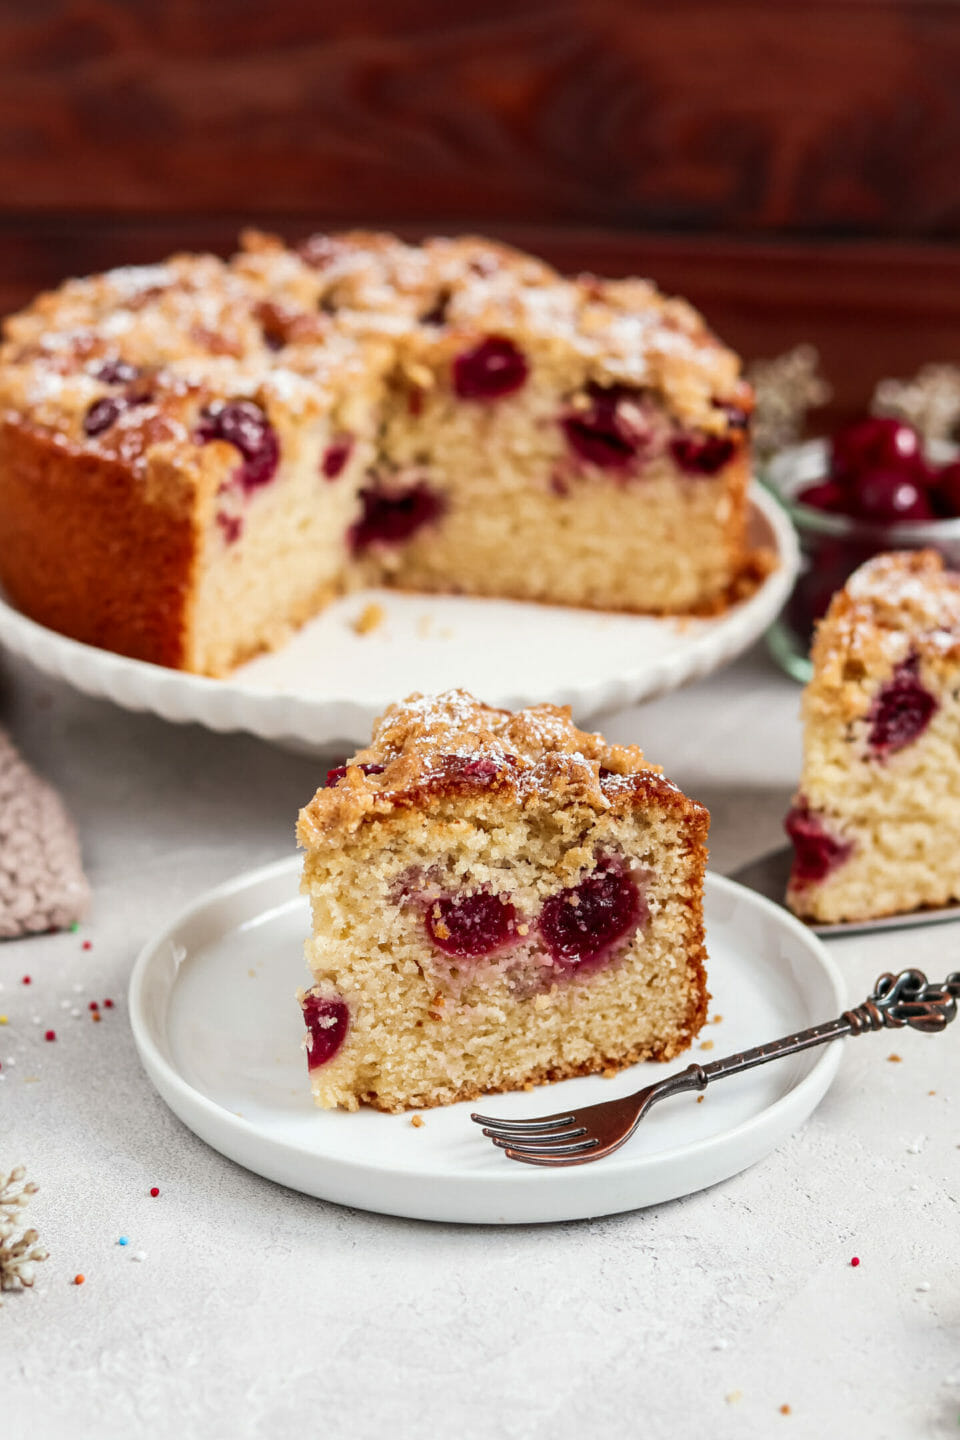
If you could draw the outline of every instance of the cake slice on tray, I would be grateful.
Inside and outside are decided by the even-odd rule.
[[[564,279],[544,263],[491,241],[467,237],[407,245],[388,234],[314,236],[297,249],[254,235],[230,262],[190,255],[68,282],[6,321],[0,355],[0,580],[13,603],[32,619],[83,642],[174,668],[218,676],[283,639],[343,591],[368,583],[654,614],[718,614],[759,581],[771,558],[751,550],[747,532],[750,392],[736,355],[713,336],[696,310],[641,280]]]
[[[313,934],[306,947],[314,984],[301,995],[309,1071],[317,1105],[356,1109],[362,1102],[387,1111],[443,1104],[571,1076],[615,1070],[641,1060],[672,1058],[689,1046],[705,1019],[707,1004],[702,907],[708,813],[645,761],[639,748],[617,746],[575,728],[567,710],[544,704],[514,713],[488,708],[461,690],[434,697],[413,696],[388,710],[375,727],[371,745],[335,772],[300,815],[297,837],[306,851],[302,886],[312,902]]]
[[[857,921],[945,905],[960,899],[960,575],[945,571],[936,551],[883,554],[862,565],[835,596],[818,628],[812,652],[814,672],[803,699],[804,755],[801,782],[785,826],[795,848],[787,896],[788,904],[802,918],[821,923]]]

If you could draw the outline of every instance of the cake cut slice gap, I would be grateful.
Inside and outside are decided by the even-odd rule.
[[[834,597],[816,635],[812,653],[813,675],[803,698],[804,754],[801,781],[785,826],[795,849],[787,896],[789,907],[804,919],[824,924],[867,920],[960,901],[960,576],[945,570],[939,553],[928,550],[879,555],[860,567]]]
[[[641,1060],[669,1060],[689,1046],[705,1020],[707,1004],[702,898],[709,814],[679,791],[635,746],[620,747],[573,727],[568,710],[544,704],[514,713],[488,708],[461,690],[432,697],[413,696],[389,709],[376,726],[371,744],[338,769],[299,816],[298,837],[306,852],[302,886],[312,905],[313,933],[305,948],[313,982],[300,996],[313,1097],[321,1107],[424,1108],[577,1075],[614,1071]]]

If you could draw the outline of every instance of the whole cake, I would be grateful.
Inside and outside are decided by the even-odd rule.
[[[0,577],[13,603],[33,618],[80,640],[164,665],[217,675],[282,639],[345,587],[374,583],[652,613],[715,612],[727,603],[751,568],[745,537],[750,396],[736,356],[714,339],[695,310],[641,280],[564,279],[542,262],[487,240],[439,238],[414,247],[382,233],[314,237],[295,249],[254,233],[231,260],[189,255],[67,283],[6,322],[0,365]]]
[[[823,923],[867,919],[960,901],[960,575],[945,571],[938,553],[922,551],[881,555],[862,565],[835,596],[818,628],[812,654],[814,673],[803,697],[804,755],[801,782],[786,827],[795,848],[787,900],[801,917]]]
[[[479,1095],[676,1055],[692,1042],[706,1016],[702,899],[709,815],[646,762],[639,748],[615,746],[573,727],[568,710],[544,705],[512,713],[483,706],[462,690],[433,697],[414,696],[387,711],[375,728],[371,745],[338,769],[299,816],[298,839],[306,851],[302,884],[312,903],[313,935],[306,948],[314,984],[301,996],[314,1100],[323,1107],[370,1105],[390,1111],[449,1103]]]

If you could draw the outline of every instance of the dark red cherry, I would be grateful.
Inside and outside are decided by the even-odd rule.
[[[496,761],[488,757],[476,756],[472,757],[455,754],[443,755],[438,768],[438,774],[446,781],[460,780],[489,782],[495,779],[500,771]]]
[[[960,460],[943,467],[936,475],[933,498],[939,514],[948,518],[960,517]]]
[[[640,392],[630,387],[592,385],[587,389],[591,399],[589,408],[572,412],[562,419],[562,423],[568,444],[585,461],[603,469],[616,469],[631,464],[640,449],[650,443],[651,434],[639,406]]]
[[[332,1060],[343,1044],[349,1027],[349,1011],[345,1002],[339,997],[322,996],[308,991],[302,1002],[302,1010],[308,1034],[307,1045],[308,1067],[311,1071]]]
[[[632,933],[645,917],[645,909],[636,882],[622,867],[612,864],[599,867],[577,886],[565,889],[547,899],[542,908],[539,924],[540,932],[551,956],[559,964],[572,970],[590,968],[602,962],[614,946]]]
[[[852,498],[854,513],[865,520],[881,524],[890,524],[908,521],[922,521],[935,518],[928,492],[919,482],[899,470],[868,470],[855,477],[852,486]]]
[[[195,436],[199,444],[221,439],[235,446],[244,458],[238,473],[243,489],[249,492],[268,483],[275,477],[279,462],[279,444],[276,432],[261,407],[248,399],[225,402],[214,402],[201,413]]]
[[[94,373],[96,378],[106,384],[114,385],[131,383],[138,378],[140,371],[138,367],[122,359],[116,358],[103,361]]]
[[[83,428],[87,436],[93,437],[102,433],[113,426],[119,418],[130,406],[130,402],[124,395],[105,396],[93,403],[86,413],[83,423]]]
[[[821,816],[801,800],[786,816],[784,827],[794,847],[794,857],[790,881],[799,886],[822,881],[849,857],[853,848],[852,842],[841,840],[829,833]]]
[[[850,479],[873,470],[893,471],[912,476],[924,469],[921,438],[913,427],[893,417],[869,417],[846,425],[836,432],[831,443],[831,474],[839,480]]]
[[[324,451],[321,462],[321,468],[324,478],[328,480],[334,480],[341,474],[349,459],[352,452],[354,441],[352,435],[344,433],[335,437],[329,446]]]
[[[493,894],[481,892],[471,896],[439,899],[429,905],[425,920],[428,933],[433,943],[446,954],[457,957],[477,957],[492,954],[515,940],[516,913],[513,906]]]
[[[691,433],[675,437],[671,442],[670,449],[676,464],[688,474],[715,475],[730,461],[737,447],[732,438],[702,433]]]
[[[457,395],[462,399],[489,400],[502,398],[519,390],[528,378],[529,366],[525,356],[509,338],[498,336],[489,336],[471,349],[458,355],[453,362],[453,386]]]
[[[936,699],[918,679],[919,661],[918,656],[911,656],[895,668],[892,678],[878,691],[868,717],[871,727],[868,738],[869,747],[881,758],[900,751],[918,738],[925,730],[939,707]]]
[[[342,779],[346,776],[348,766],[349,762],[327,770],[326,783],[327,787],[335,786]],[[357,767],[366,775],[383,773],[385,765],[376,763],[362,763]]]
[[[372,543],[398,544],[410,539],[419,529],[439,518],[444,510],[443,500],[424,482],[420,481],[402,490],[365,489],[360,491],[361,517],[348,531],[349,542],[354,551],[361,551]]]
[[[833,480],[824,480],[808,486],[796,494],[795,501],[819,510],[834,513],[844,512],[849,503],[849,497],[846,489]]]
[[[223,534],[227,544],[233,544],[239,539],[243,529],[243,520],[241,516],[235,515],[222,511],[217,511],[215,518]]]

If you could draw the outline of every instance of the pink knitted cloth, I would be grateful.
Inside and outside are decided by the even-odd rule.
[[[28,767],[4,731],[0,730],[0,937],[9,938],[67,927],[84,916],[89,902],[89,888],[82,869],[77,835],[58,794]]]

